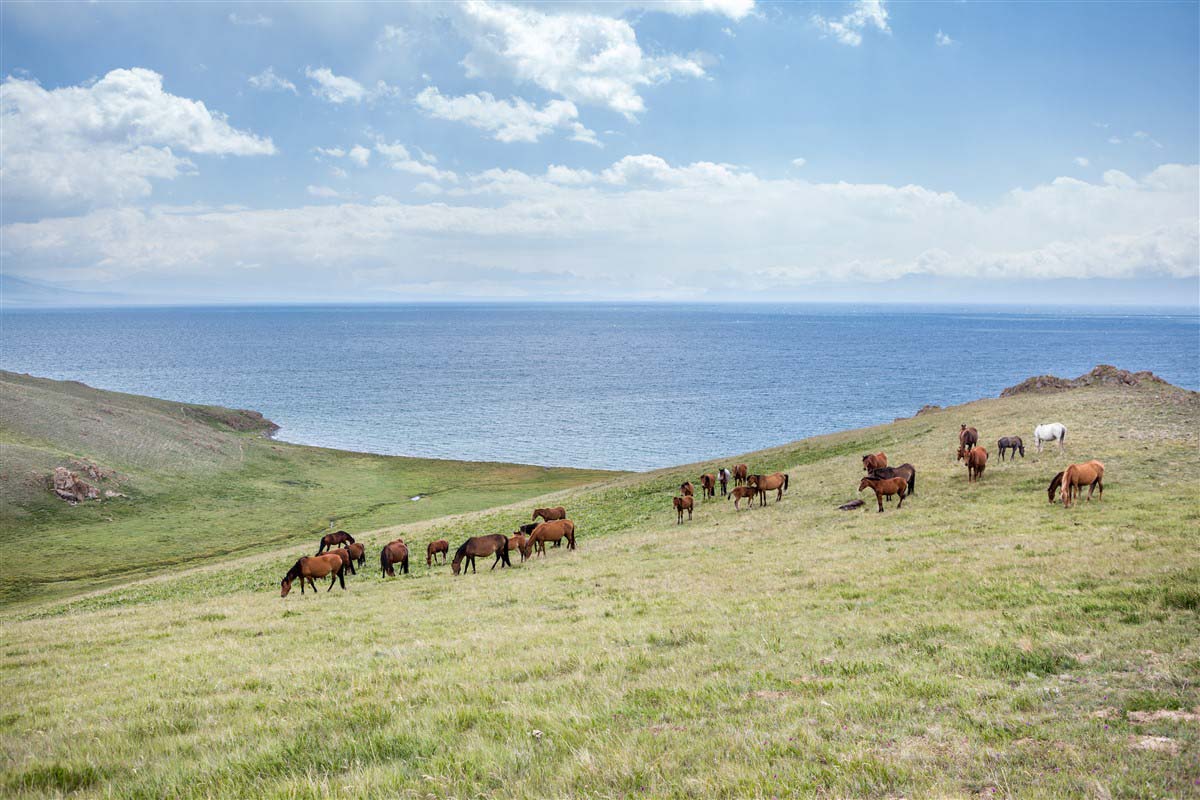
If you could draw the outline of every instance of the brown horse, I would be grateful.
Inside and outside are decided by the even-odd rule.
[[[973,427],[968,428],[964,423],[960,426],[959,441],[960,449],[970,450],[975,447],[978,441],[978,431]]]
[[[327,550],[336,546],[344,546],[349,543],[354,543],[355,539],[348,533],[344,531],[338,531],[334,533],[324,535],[320,540],[317,555],[321,554]]]
[[[715,498],[716,478],[713,474],[703,474],[700,478],[700,483],[702,491],[702,499]]]
[[[1062,483],[1061,492],[1064,508],[1070,507],[1074,493],[1082,496],[1082,487],[1088,484],[1089,488],[1087,500],[1090,501],[1094,490],[1099,486],[1099,498],[1102,502],[1103,492],[1103,486],[1104,464],[1096,459],[1083,463],[1070,465],[1064,472]]]
[[[728,483],[732,473],[726,468],[723,467],[718,470],[718,477],[722,496],[727,496],[728,492]]]
[[[1010,460],[1015,460],[1018,451],[1023,459],[1025,454],[1022,438],[1014,436],[1000,438],[997,443],[1002,463],[1005,459],[1006,450],[1011,451],[1010,456]]]
[[[735,483],[735,486],[740,486],[745,484],[748,476],[748,464],[736,464],[733,469],[733,475]]]
[[[506,547],[509,552],[516,550],[521,553],[521,562],[526,560],[523,550],[526,540],[526,536],[518,530],[513,535],[509,537]]]
[[[689,521],[692,519],[692,514],[694,506],[694,498],[691,496],[677,496],[673,498],[673,506],[677,513],[677,524],[682,524],[685,510]]]
[[[508,538],[502,534],[491,534],[468,538],[457,550],[451,565],[454,575],[459,575],[461,570],[464,575],[467,567],[471,568],[473,572],[477,572],[475,558],[496,555],[491,570],[500,562],[505,566],[511,566],[507,550]],[[462,564],[466,558],[466,565]]]
[[[380,557],[382,577],[395,576],[394,565],[399,564],[401,574],[409,574],[409,552],[407,546],[401,538],[389,543],[382,548]]]
[[[427,546],[427,566],[430,566],[439,553],[442,557],[443,565],[446,561],[449,549],[449,544],[447,540],[441,539],[429,543]]]
[[[765,476],[761,475],[749,475],[747,480],[750,487],[758,490],[760,505],[765,505],[768,492],[773,490],[777,491],[776,503],[782,500],[783,492],[788,489],[789,477],[786,473],[777,473]]]
[[[340,558],[343,562],[344,567],[348,568],[353,576],[357,574],[353,564],[353,559],[346,548],[333,548],[328,554],[334,555]]]
[[[357,561],[359,566],[364,567],[366,563],[365,554],[365,546],[360,542],[354,542],[347,545],[345,549],[352,561]]]
[[[1059,471],[1054,477],[1049,485],[1047,490],[1048,496],[1048,501],[1052,504],[1055,502],[1058,491],[1061,486],[1065,471]]]
[[[874,470],[869,473],[869,477],[883,479],[897,477],[905,478],[908,483],[906,496],[915,496],[915,467],[908,462],[897,467],[886,467]],[[888,497],[889,503],[891,498]]]
[[[876,493],[879,514],[884,511],[883,496],[899,495],[898,509],[902,508],[903,502],[907,494],[908,483],[903,477],[881,478],[873,478],[868,476],[861,479],[858,491],[860,492],[867,488],[871,488]]]
[[[968,471],[968,482],[979,481],[986,467],[988,456],[986,449],[981,446],[977,446],[965,453],[964,458]]]
[[[335,583],[340,581],[342,587],[345,591],[344,572],[344,563],[341,557],[335,554],[325,554],[310,557],[306,556],[299,559],[287,573],[281,583],[281,597],[285,597],[289,594],[293,581],[299,577],[303,595],[306,580],[316,593],[314,578],[332,576],[328,591],[330,591]]]
[[[564,507],[560,506],[552,508],[539,508],[535,509],[531,519],[536,521],[540,515],[544,521],[552,521],[566,519],[566,513]]]
[[[887,458],[885,453],[881,452],[874,454],[870,454],[862,456],[863,470],[869,473],[877,469],[883,468],[888,466]]]
[[[686,481],[680,485],[680,492],[682,496],[689,497],[694,497],[694,486],[690,481]]]
[[[740,501],[747,498],[748,506],[751,506],[754,498],[758,495],[758,489],[748,486],[737,486],[729,494],[729,499],[733,500],[735,504],[735,510],[740,510]]]
[[[575,524],[569,520],[559,520],[545,523],[539,526],[530,534],[522,548],[522,555],[527,559],[534,550],[545,556],[545,543],[561,541],[564,537],[567,542],[567,549],[575,550]]]
[[[518,531],[527,538],[528,538],[539,525],[544,523],[538,522],[524,524],[519,526]],[[561,546],[561,541],[555,541],[552,546],[556,548]]]

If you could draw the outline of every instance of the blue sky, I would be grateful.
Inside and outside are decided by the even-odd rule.
[[[544,299],[1033,301],[1200,303],[1197,246],[1200,67],[1197,3],[754,3],[750,0],[523,4],[477,1],[435,4],[3,4],[3,270],[6,277],[137,301]]]

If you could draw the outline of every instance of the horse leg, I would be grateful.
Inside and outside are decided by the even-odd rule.
[[[877,491],[876,494],[877,495],[878,513],[884,513],[883,502],[883,496],[881,492]]]
[[[899,502],[897,508],[898,510],[901,509],[906,495],[902,490],[899,494]]]

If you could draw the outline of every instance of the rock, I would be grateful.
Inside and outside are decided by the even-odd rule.
[[[99,490],[95,487],[80,479],[76,473],[70,471],[63,467],[56,467],[52,477],[52,487],[55,494],[64,500],[73,504],[87,500],[99,498]]]
[[[941,406],[933,404],[927,404],[916,412],[916,416],[920,416],[926,414],[942,410]]]
[[[1006,397],[1028,393],[1042,393],[1062,391],[1080,387],[1101,385],[1114,386],[1139,386],[1145,384],[1170,385],[1165,381],[1148,371],[1141,371],[1134,373],[1108,365],[1099,365],[1090,372],[1072,380],[1065,379],[1050,375],[1042,375],[1029,378],[1019,384],[1005,389],[1001,392],[1000,397]]]
[[[127,497],[125,494],[111,490],[105,490],[104,495],[107,498],[123,498]]]

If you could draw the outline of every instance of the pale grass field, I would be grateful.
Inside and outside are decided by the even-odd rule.
[[[670,489],[697,467],[619,478],[599,488],[561,491],[536,505],[564,503],[579,524],[579,548],[505,570],[451,578],[449,567],[424,567],[425,541],[512,528],[535,503],[368,533],[369,567],[342,590],[279,598],[278,579],[307,546],[192,570],[76,600],[10,610],[4,622],[0,747],[7,796],[220,797],[1200,797],[1200,720],[1176,713],[1137,723],[1138,711],[1187,712],[1200,705],[1200,496],[1200,406],[1195,395],[1171,390],[1083,390],[980,402],[875,428],[830,436],[752,456],[751,467],[788,466],[792,487],[781,504],[736,514],[730,502],[698,500],[695,521],[676,527]],[[909,460],[918,467],[917,493],[901,510],[850,512],[834,510],[856,494],[862,453],[883,447],[894,464]],[[1105,499],[1068,510],[1046,503],[1045,484],[1065,463],[1096,457],[1107,463]],[[1000,464],[994,441],[1055,418],[1069,426],[1069,451]],[[969,486],[952,453],[959,421],[974,424],[993,456],[981,484]],[[398,534],[419,552],[410,577],[383,581],[378,572],[378,547]]]

